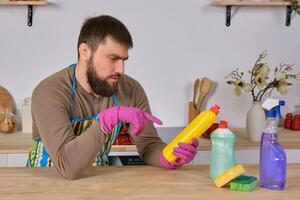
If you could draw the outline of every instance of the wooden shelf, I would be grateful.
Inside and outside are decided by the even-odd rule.
[[[221,1],[217,1],[211,2],[211,5],[216,6],[230,6],[228,5],[235,6],[286,6],[291,5],[291,3],[286,1],[248,1],[230,0],[219,0]]]
[[[47,5],[48,3],[48,2],[44,0],[34,1],[14,1],[4,0],[0,0],[0,5],[7,5],[16,6],[21,5],[19,6],[26,5],[32,5],[36,6],[41,5]]]
[[[29,149],[32,144],[32,134],[30,133],[15,132],[15,133],[6,134],[4,133],[0,133],[0,154],[27,154]],[[135,145],[113,145],[111,151],[111,152],[116,153],[121,152],[136,152],[137,150]]]
[[[30,147],[32,143],[32,134],[28,133],[16,132],[17,133],[7,134],[0,133],[0,154],[27,154]],[[300,131],[295,131],[279,128],[279,143],[286,149],[300,149]],[[246,128],[232,128],[232,130],[236,135],[235,150],[259,150],[260,146],[260,142],[252,142],[248,141],[247,137]],[[137,152],[136,145],[113,145],[111,151],[111,152],[115,154],[119,152],[121,153],[126,152],[132,153]],[[200,137],[199,140],[199,144],[198,150],[205,151],[211,151],[211,141],[208,139]]]
[[[33,6],[39,6],[46,5],[49,3],[45,0],[29,1],[14,1],[4,0],[0,0],[0,6],[26,6],[28,7],[27,11],[28,10],[27,24],[28,26],[32,26],[33,10]]]
[[[278,131],[278,141],[284,149],[300,149],[300,131],[296,131],[285,129],[279,126]],[[248,140],[246,128],[231,128],[231,129],[236,136],[235,149],[236,150],[259,150],[260,148],[260,142],[251,142]],[[208,139],[204,139],[200,138],[199,143],[199,149],[202,150],[210,150],[211,148],[211,141]]]
[[[234,6],[242,6],[247,7],[245,6],[251,7],[249,6],[256,7],[260,7],[265,6],[263,7],[272,6],[286,6],[286,26],[290,26],[292,12],[293,12],[291,3],[287,1],[281,0],[283,1],[263,1],[265,0],[259,1],[253,1],[233,0],[217,0],[212,2],[211,1],[210,5],[215,6],[225,6],[226,8],[226,26],[230,26],[231,20],[231,7]]]

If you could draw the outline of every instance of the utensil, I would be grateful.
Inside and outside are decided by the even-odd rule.
[[[194,87],[193,94],[193,98],[192,102],[189,102],[188,105],[188,123],[190,123],[198,114],[199,116],[199,112],[196,109],[196,102],[197,102],[199,98],[199,94],[200,88],[199,90],[200,82],[201,82],[200,79],[196,79],[194,83],[193,89]]]
[[[212,85],[212,81],[209,78],[205,77],[201,80],[201,83],[199,89],[199,98],[196,105],[196,110],[200,112],[201,112],[201,107],[205,98],[211,89]]]
[[[194,85],[193,90],[194,88],[193,93],[193,104],[196,108],[196,97],[200,98],[199,97],[199,94],[200,90],[199,92],[200,87],[199,89],[200,83],[200,79],[196,79],[194,83]]]

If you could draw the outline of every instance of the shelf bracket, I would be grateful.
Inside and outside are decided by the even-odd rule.
[[[290,26],[291,22],[291,17],[293,10],[292,11],[292,6],[288,5],[290,6],[287,6],[286,11],[286,26]]]
[[[231,8],[232,6],[231,5],[227,5],[226,8],[226,26],[230,26],[231,18]]]
[[[33,5],[28,5],[28,11],[27,24],[28,26],[32,26],[33,11]]]

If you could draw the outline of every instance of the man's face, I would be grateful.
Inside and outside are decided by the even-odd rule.
[[[128,48],[115,41],[111,37],[107,37],[102,43],[100,43],[96,51],[92,55],[88,61],[87,77],[89,85],[95,94],[105,97],[109,97],[117,93],[118,83],[121,77],[124,73],[124,61],[128,59]]]

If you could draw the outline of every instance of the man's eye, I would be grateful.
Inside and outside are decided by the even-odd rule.
[[[116,61],[120,58],[114,57],[112,57],[111,60]]]

